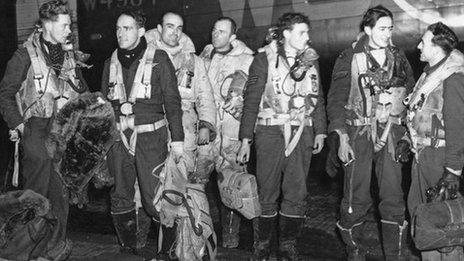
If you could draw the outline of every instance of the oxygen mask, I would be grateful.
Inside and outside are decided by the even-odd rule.
[[[290,71],[290,75],[292,79],[298,82],[302,80],[306,75],[307,70],[314,66],[315,62],[319,57],[319,56],[315,50],[311,47],[309,41],[308,42],[308,43],[304,50],[299,53],[295,58],[295,63],[291,66]]]

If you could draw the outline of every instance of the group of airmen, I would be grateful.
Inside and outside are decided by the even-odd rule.
[[[212,30],[212,44],[206,46],[198,57],[193,41],[183,32],[183,16],[173,12],[166,13],[156,28],[146,31],[144,15],[134,11],[123,11],[116,21],[117,48],[105,62],[102,79],[101,94],[113,107],[119,136],[107,155],[108,168],[115,181],[111,194],[111,213],[122,251],[148,257],[147,237],[152,220],[159,220],[159,214],[153,203],[162,166],[168,157],[186,168],[191,183],[207,184],[213,167],[216,171],[219,182],[229,170],[242,172],[250,157],[252,143],[256,149],[256,176],[261,214],[253,220],[254,233],[253,260],[269,260],[271,253],[271,236],[277,231],[280,260],[300,260],[295,241],[303,224],[308,207],[305,199],[308,193],[306,183],[312,155],[322,151],[328,132],[340,146],[330,148],[329,157],[342,163],[345,175],[339,220],[336,225],[346,246],[349,260],[365,260],[367,252],[362,240],[366,218],[371,205],[371,178],[373,165],[379,189],[382,244],[386,260],[408,260],[406,238],[408,234],[406,205],[411,217],[419,204],[426,202],[425,190],[444,178],[450,186],[458,187],[464,160],[464,57],[456,48],[458,40],[454,32],[442,23],[429,25],[419,44],[420,59],[428,64],[416,84],[411,67],[403,52],[392,43],[393,14],[382,5],[368,9],[362,19],[356,41],[337,58],[327,99],[327,109],[319,75],[318,55],[310,45],[309,18],[301,13],[286,13],[280,17],[267,42],[256,54],[236,37],[237,26],[233,19],[226,17],[217,19]],[[48,198],[61,228],[51,240],[45,258],[59,260],[72,245],[66,237],[68,205],[65,189],[43,144],[55,113],[69,100],[89,90],[71,53],[63,49],[71,32],[70,12],[63,1],[55,0],[43,4],[39,10],[41,29],[35,32],[11,58],[0,86],[0,111],[11,130],[12,140],[21,136],[24,188],[34,190]],[[238,247],[240,214],[222,205],[222,246],[229,248]],[[168,253],[176,234],[176,227],[163,229],[164,239],[155,260],[170,260]],[[402,164],[409,161],[409,155],[414,155],[407,205],[402,187]],[[463,249],[456,249],[451,254],[434,251],[422,252],[423,260],[457,260]],[[212,166],[204,175],[196,175],[196,170],[203,164]],[[247,83],[243,90],[231,90],[233,81]],[[133,199],[138,192],[141,204]]]

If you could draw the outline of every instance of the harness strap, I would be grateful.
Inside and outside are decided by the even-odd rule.
[[[38,55],[36,51],[31,42],[26,42],[24,45],[30,57],[32,69],[33,73],[34,73],[33,78],[34,84],[37,92],[39,93],[43,93],[45,89],[45,86],[41,86],[40,80],[41,81],[44,77],[44,76],[41,69]]]
[[[117,50],[113,52],[111,59],[110,68],[109,81],[110,85],[114,86],[114,96],[122,103],[128,101],[134,104],[137,98],[142,98],[149,99],[151,96],[151,79],[153,66],[157,64],[154,63],[154,55],[157,49],[154,44],[148,44],[143,56],[142,59],[140,59],[129,97],[127,97],[122,74],[122,67],[117,57]]]
[[[345,120],[346,124],[353,126],[364,126],[371,125],[372,123],[372,118],[368,117],[361,117],[363,118],[351,119],[347,119]]]
[[[109,79],[109,83],[113,86],[114,90],[114,96],[117,97],[121,104],[127,101],[127,98],[123,79],[122,72],[122,67],[117,57],[117,51],[114,51],[111,58],[110,69]]]
[[[304,112],[300,112],[297,117],[297,119],[290,120],[289,115],[283,115],[283,117],[258,118],[257,123],[259,125],[269,126],[278,125],[283,125],[284,132],[285,148],[286,146],[285,153],[285,157],[288,157],[291,153],[296,147],[302,134],[303,130],[305,126],[312,126],[312,118],[305,116]],[[291,137],[292,133],[291,126],[299,126],[297,131],[292,139]]]
[[[196,225],[195,222],[195,218],[192,211],[190,206],[188,204],[187,199],[184,194],[175,190],[164,190],[162,193],[162,197],[169,203],[175,206],[179,206],[183,205],[185,208],[187,212],[190,223],[194,232],[197,236],[201,236],[203,233],[203,228],[200,224]],[[181,198],[182,202],[178,203],[170,199],[167,195],[168,194],[173,194]]]
[[[150,124],[134,125],[134,116],[120,116],[120,122],[115,125],[120,132],[120,136],[122,141],[124,145],[128,150],[131,155],[135,156],[135,151],[137,138],[137,134],[141,133],[150,132],[157,130],[167,125],[167,120],[163,119]],[[133,131],[129,140],[129,142],[127,138],[123,132],[127,129],[132,129]]]
[[[302,125],[311,127],[313,124],[312,118],[308,117],[307,117],[303,120],[303,124],[301,124],[301,121],[297,120],[292,120],[288,121],[288,119],[276,118],[258,118],[257,121],[257,125],[271,126],[278,125],[285,125],[286,123],[290,123],[291,126],[298,126]]]
[[[137,69],[136,73],[132,87],[131,92],[128,98],[129,102],[135,103],[137,98],[143,98],[147,99],[151,98],[151,78],[153,66],[154,52],[155,54],[156,49],[155,45],[149,44],[143,56]]]

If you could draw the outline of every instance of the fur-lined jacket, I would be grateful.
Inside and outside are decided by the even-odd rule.
[[[240,70],[248,74],[248,70],[253,60],[253,51],[246,46],[241,40],[235,40],[231,42],[232,50],[225,55],[213,52],[214,48],[212,44],[206,46],[200,56],[204,60],[208,74],[208,76],[214,91],[214,95],[216,103],[224,101],[221,93],[221,86],[224,80],[228,75],[233,74],[236,70]]]
[[[178,47],[169,47],[162,42],[160,32],[156,28],[146,32],[145,37],[148,42],[154,42],[158,47],[167,52],[176,70],[179,91],[182,99],[183,109],[185,111],[189,104],[193,104],[198,115],[199,124],[199,128],[206,128],[210,129],[211,137],[215,137],[216,113],[216,108],[214,100],[213,91],[207,75],[205,65],[202,59],[195,55],[195,48],[193,42],[186,34],[182,33]]]

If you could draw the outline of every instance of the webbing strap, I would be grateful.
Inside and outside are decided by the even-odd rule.
[[[149,44],[143,56],[137,69],[136,73],[132,87],[131,92],[128,98],[129,102],[135,103],[137,98],[142,98],[149,99],[151,96],[151,78],[153,66],[153,62],[154,56],[156,49],[155,45]]]
[[[156,48],[154,45],[150,44],[147,47],[147,52],[146,50],[147,55],[145,60],[144,73],[143,82],[146,86],[147,85],[151,84],[151,79],[152,71],[154,64],[153,64]]]
[[[127,99],[122,73],[122,67],[117,57],[117,50],[115,50],[112,55],[110,65],[109,83],[113,85],[114,87],[114,96],[117,97],[121,104],[127,101]]]
[[[39,58],[37,53],[31,42],[26,42],[24,45],[30,57],[32,69],[34,74],[33,79],[36,90],[39,93],[44,91],[45,85],[43,88],[40,83],[40,82],[44,77],[41,70]]]

